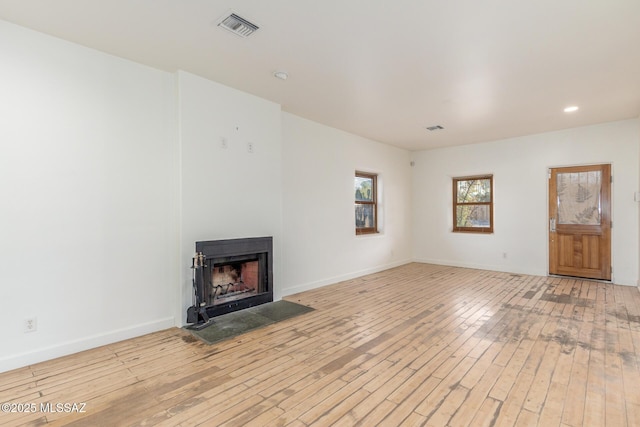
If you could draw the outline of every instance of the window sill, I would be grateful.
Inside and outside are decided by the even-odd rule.
[[[376,236],[381,234],[380,231],[367,231],[363,232],[356,232],[355,235],[356,237],[361,236]]]
[[[483,235],[493,234],[495,232],[492,230],[452,230],[452,233],[472,234],[476,234]]]

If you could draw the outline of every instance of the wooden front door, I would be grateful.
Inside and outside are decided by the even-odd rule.
[[[611,175],[610,164],[549,169],[549,273],[560,275],[607,280],[611,280]]]

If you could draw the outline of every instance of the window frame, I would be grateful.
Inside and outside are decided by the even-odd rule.
[[[369,172],[355,171],[355,175],[354,179],[359,177],[373,180],[372,181],[372,194],[371,201],[361,200],[357,200],[354,193],[354,199],[355,203],[354,208],[354,216],[355,214],[355,206],[362,205],[373,206],[374,219],[374,223],[372,227],[358,227],[356,224],[355,231],[355,235],[374,234],[378,233],[378,203],[377,199],[378,195],[378,174]]]
[[[486,234],[493,233],[494,229],[494,183],[493,174],[486,174],[482,175],[456,177],[452,177],[453,189],[453,232]],[[458,202],[458,183],[462,181],[468,181],[485,180],[488,179],[490,183],[490,198],[489,202]],[[461,227],[457,226],[457,214],[459,206],[489,206],[489,227]]]

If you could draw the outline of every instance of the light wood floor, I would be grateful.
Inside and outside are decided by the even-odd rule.
[[[317,309],[313,312],[210,346],[195,340],[187,331],[171,329],[6,373],[0,375],[0,402],[36,403],[37,413],[0,413],[0,425],[71,425],[86,426],[141,425],[166,426],[218,425],[239,426],[536,426],[640,426],[640,292],[635,288],[579,280],[529,276],[415,263],[285,298]],[[40,412],[40,404],[85,403],[84,413]]]

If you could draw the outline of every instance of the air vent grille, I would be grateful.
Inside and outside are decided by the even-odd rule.
[[[258,30],[258,26],[235,14],[232,13],[219,21],[218,26],[227,30],[239,36],[243,37],[247,37],[257,30]]]

